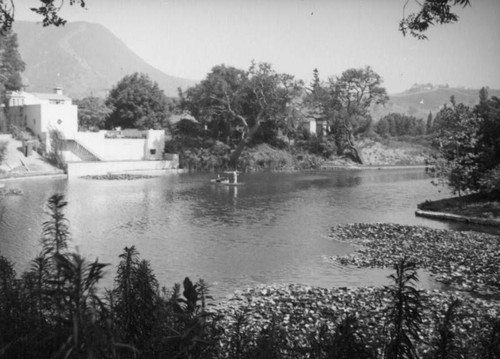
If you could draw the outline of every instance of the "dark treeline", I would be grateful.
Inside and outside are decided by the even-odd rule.
[[[483,324],[481,333],[466,333],[470,339],[465,344],[459,340],[464,334],[457,332],[456,320],[469,320],[460,309],[460,302],[452,299],[439,311],[443,313],[435,318],[424,317],[425,302],[414,285],[418,279],[415,262],[403,257],[394,267],[395,273],[390,276],[392,284],[384,288],[383,323],[376,323],[380,335],[372,336],[373,328],[361,324],[355,311],[346,314],[326,313],[322,325],[296,333],[283,323],[284,319],[276,313],[256,327],[251,326],[251,306],[232,312],[211,307],[207,285],[201,280],[196,283],[185,277],[182,286],[177,284],[170,290],[161,288],[148,261],[142,260],[134,246],[123,248],[116,271],[113,289],[97,289],[107,265],[96,260],[91,262],[68,250],[69,226],[64,214],[66,203],[62,195],[55,194],[48,201],[48,220],[42,224],[41,253],[32,261],[29,269],[17,278],[12,262],[0,255],[0,357],[5,358],[274,358],[487,358],[497,358],[500,353],[500,323],[498,319]],[[435,320],[434,332],[423,334],[423,323]],[[299,311],[307,323],[307,310],[298,306]],[[377,305],[366,300],[368,306]],[[290,302],[302,298],[289,298]],[[464,353],[464,344],[469,346]],[[421,348],[425,344],[424,355]]]
[[[374,126],[374,131],[382,137],[415,136],[419,136],[432,133],[432,114],[429,114],[429,117],[427,121],[403,114],[395,113],[390,113],[379,120]]]

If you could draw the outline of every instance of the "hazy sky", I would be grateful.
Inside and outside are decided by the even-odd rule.
[[[472,6],[463,10],[458,9],[460,20],[456,24],[436,27],[428,32],[429,40],[424,41],[402,36],[398,29],[398,23],[402,16],[405,0],[90,0],[86,0],[86,9],[65,5],[60,15],[71,21],[79,20],[103,24],[147,62],[170,75],[198,80],[203,79],[213,66],[222,63],[244,69],[248,68],[252,59],[258,62],[270,62],[278,72],[285,72],[309,82],[314,68],[318,68],[321,79],[340,74],[348,68],[370,66],[383,77],[385,86],[389,93],[401,92],[417,82],[476,88],[483,86],[500,87],[500,0],[471,0]],[[40,20],[26,9],[36,4],[36,0],[16,0],[16,20]]]

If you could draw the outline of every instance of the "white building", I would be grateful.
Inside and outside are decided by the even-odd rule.
[[[103,174],[117,172],[125,172],[147,170],[162,170],[178,167],[178,156],[164,156],[165,136],[165,130],[151,130],[141,131],[134,129],[92,132],[78,132],[78,107],[72,103],[72,99],[64,95],[61,88],[55,88],[53,93],[29,93],[22,91],[17,91],[9,93],[9,122],[20,129],[29,128],[33,133],[44,145],[44,149],[48,154],[51,150],[49,133],[53,130],[57,130],[66,138],[60,152],[66,162],[68,175],[73,177],[91,174]]]
[[[29,93],[22,91],[14,91],[9,94],[10,122],[20,127],[28,127],[46,146],[49,151],[49,132],[52,130],[57,130],[61,132],[66,139],[74,139],[78,129],[78,123],[77,106],[73,104],[71,98],[63,95],[61,87],[55,87],[53,93]]]

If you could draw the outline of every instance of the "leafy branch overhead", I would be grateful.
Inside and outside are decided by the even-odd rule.
[[[67,21],[59,16],[59,12],[66,2],[63,0],[39,0],[38,6],[30,8],[30,10],[40,15],[42,19],[43,26],[50,26],[48,25],[60,26],[65,24]],[[15,5],[14,0],[0,0],[0,32],[3,33],[10,30],[15,19]],[[78,5],[85,9],[86,4],[84,0],[69,0],[69,5]]]
[[[399,29],[405,36],[408,33],[419,39],[425,39],[428,37],[423,33],[431,26],[439,24],[447,24],[457,22],[459,17],[453,10],[454,7],[459,6],[465,7],[470,5],[470,0],[426,0],[422,3],[417,0],[406,0],[403,9],[403,17],[400,22]],[[29,9],[42,17],[43,26],[47,26],[51,25],[58,26],[64,25],[67,21],[59,16],[59,12],[65,4],[65,0],[38,0],[38,5]],[[0,33],[10,30],[15,19],[15,4],[14,0],[0,0]],[[407,6],[411,3],[417,4],[419,10],[406,15]],[[85,0],[69,0],[69,5],[78,5],[85,9],[86,4]]]
[[[408,15],[405,14],[406,9],[410,2],[410,0],[406,0],[403,10],[403,17],[399,25],[399,32],[400,30],[405,37],[408,33],[418,39],[427,39],[427,37],[424,33],[432,26],[435,25],[450,24],[458,21],[459,17],[456,13],[452,11],[454,7],[459,6],[465,7],[470,5],[470,0],[425,0],[422,5],[419,1],[415,0],[413,1],[419,5],[420,10],[416,12],[413,12]]]

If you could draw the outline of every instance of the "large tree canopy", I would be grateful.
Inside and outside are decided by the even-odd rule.
[[[222,65],[215,66],[202,82],[181,95],[181,105],[188,110],[201,122],[206,125],[214,137],[231,145],[236,144],[230,160],[234,166],[246,143],[261,140],[271,143],[278,133],[278,129],[286,127],[287,107],[297,95],[302,83],[296,80],[290,75],[277,73],[267,62],[259,64],[252,64],[248,71]]]
[[[339,152],[352,155],[354,160],[362,163],[363,159],[356,147],[354,141],[354,136],[359,133],[364,131],[369,126],[371,119],[369,113],[369,109],[372,104],[382,104],[386,102],[388,98],[385,88],[382,87],[383,79],[368,66],[367,67],[358,69],[353,68],[345,71],[339,76],[330,78],[327,85],[321,84],[318,80],[314,81],[310,95],[311,100],[309,102],[319,110],[319,115],[324,117],[327,120],[329,131],[334,134]]]
[[[106,105],[112,109],[112,111],[108,118],[108,127],[115,127],[120,126],[124,128],[155,129],[163,128],[166,124],[169,111],[169,102],[163,91],[159,87],[157,83],[152,81],[146,74],[134,73],[135,74],[125,76],[110,92],[106,100]]]
[[[369,113],[369,109],[372,104],[383,104],[388,101],[388,96],[385,89],[382,85],[383,81],[380,75],[374,72],[370,65],[360,69],[349,69],[343,72],[341,76],[334,79],[330,79],[330,84],[333,93],[341,104],[341,108],[336,125],[336,131],[341,137],[340,149],[346,151],[352,155],[354,159],[363,164],[363,159],[354,142],[354,135],[364,129],[370,124],[371,120]]]
[[[104,129],[106,124],[106,119],[111,114],[111,110],[105,103],[103,99],[96,97],[87,97],[80,100],[76,100],[75,103],[78,107],[78,122],[79,128],[83,129],[92,130]]]

